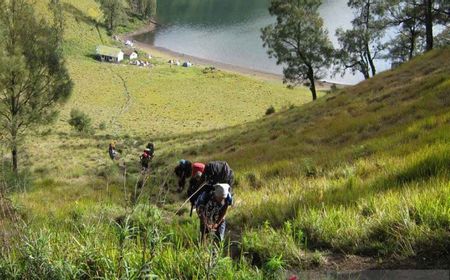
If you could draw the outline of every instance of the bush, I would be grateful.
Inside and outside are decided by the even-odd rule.
[[[105,130],[107,126],[105,122],[101,122],[99,125],[99,129],[101,130]]]
[[[333,83],[330,88],[330,93],[336,93],[338,90],[337,85]]]
[[[93,130],[91,120],[89,116],[83,112],[77,109],[72,109],[71,113],[70,114],[70,118],[68,122],[76,131],[83,133],[89,133],[93,132]]]
[[[267,108],[265,115],[270,115],[274,113],[275,113],[275,109],[272,104],[269,108]]]

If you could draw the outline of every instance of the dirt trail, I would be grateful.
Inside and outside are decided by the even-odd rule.
[[[114,65],[110,65],[108,68],[113,74],[119,78],[122,84],[123,88],[123,93],[126,99],[125,103],[121,106],[116,114],[111,118],[110,123],[114,129],[114,135],[117,136],[122,128],[122,126],[121,125],[117,123],[117,119],[127,112],[132,102],[132,96],[129,91],[126,80],[123,77],[123,76],[113,69]]]

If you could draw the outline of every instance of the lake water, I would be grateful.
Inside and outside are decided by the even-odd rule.
[[[157,20],[162,26],[153,32],[139,35],[135,37],[136,40],[181,53],[215,61],[276,74],[282,74],[282,67],[276,64],[275,59],[269,59],[265,49],[262,45],[261,34],[261,28],[274,22],[274,18],[270,16],[268,12],[269,0],[164,0],[158,1]],[[336,45],[335,30],[340,27],[349,28],[353,14],[346,4],[348,0],[324,0],[319,12],[324,19],[325,25],[329,32],[331,41]],[[329,77],[325,79],[343,83],[355,83],[363,79],[362,75],[347,75],[343,77]],[[378,67],[382,70],[388,67],[387,63],[379,62]]]

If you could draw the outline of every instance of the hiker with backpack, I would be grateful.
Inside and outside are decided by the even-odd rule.
[[[116,141],[113,141],[109,144],[108,153],[110,157],[112,161],[113,160],[117,159],[118,155],[119,155],[116,149]]]
[[[223,241],[224,239],[226,224],[225,218],[227,213],[228,207],[231,205],[233,200],[230,191],[230,185],[225,183],[219,183],[221,184],[216,184],[210,189],[202,193],[197,200],[196,205],[197,211],[200,221],[201,240],[203,244],[206,240],[207,234],[214,233],[217,241]]]
[[[146,147],[143,153],[140,157],[140,161],[142,169],[142,172],[147,172],[149,171],[150,163],[154,156],[154,147],[153,143],[149,143]]]
[[[187,195],[189,198],[191,204],[191,208],[190,215],[191,216],[194,209],[195,203],[198,197],[201,193],[197,191],[201,186],[203,182],[202,180],[202,176],[205,168],[205,164],[198,162],[193,163],[188,160],[181,159],[176,167],[175,166],[174,172],[178,178],[178,192],[182,192],[184,188],[186,183],[186,179],[190,178],[189,182],[189,186],[187,191]]]
[[[190,182],[189,183],[190,187],[193,185],[197,185],[200,181],[203,174],[205,168],[205,164],[198,162],[196,162],[192,163],[191,161],[182,159],[182,161],[181,159],[176,167],[175,166],[174,172],[178,178],[178,190],[179,192],[183,191],[184,188],[186,183],[186,180],[190,178]]]

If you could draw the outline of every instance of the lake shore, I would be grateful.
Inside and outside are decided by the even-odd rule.
[[[163,47],[159,47],[149,44],[141,42],[135,40],[134,37],[141,34],[151,32],[158,28],[159,24],[152,19],[147,25],[135,31],[129,33],[117,35],[116,36],[119,41],[124,42],[127,40],[133,40],[135,47],[154,56],[158,56],[167,59],[179,60],[180,62],[189,61],[197,66],[206,67],[214,67],[218,69],[232,73],[239,74],[259,79],[278,82],[283,82],[283,75],[266,72],[216,61],[173,51]],[[316,87],[320,90],[329,90],[333,84],[337,85],[339,88],[348,86],[349,85],[321,81],[317,81]]]

